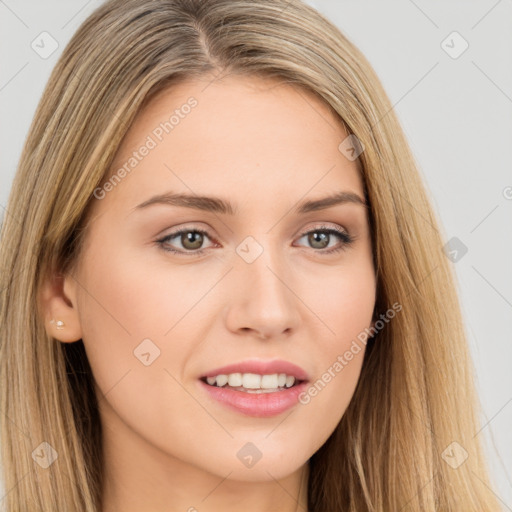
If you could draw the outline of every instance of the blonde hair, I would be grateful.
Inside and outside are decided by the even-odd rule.
[[[94,189],[108,176],[115,153],[136,115],[156,93],[183,80],[224,74],[266,77],[296,86],[323,100],[365,147],[358,160],[370,209],[370,222],[377,279],[376,311],[384,311],[397,301],[403,308],[368,345],[358,385],[349,407],[332,435],[310,459],[309,512],[349,512],[409,510],[483,512],[499,510],[489,482],[478,438],[477,400],[452,267],[442,251],[443,238],[415,162],[389,100],[368,61],[340,31],[316,10],[297,0],[111,0],[99,7],[80,27],[57,62],[38,107],[21,156],[2,228],[0,346],[2,462],[5,473],[5,512],[42,510],[88,512],[100,510],[102,486],[101,427],[91,373],[82,341],[62,344],[46,333],[38,295],[43,278],[68,273],[78,256]],[[455,469],[443,460],[443,451],[455,441],[469,454],[467,460]],[[33,453],[45,441],[57,452],[58,459],[46,469],[35,463]]]

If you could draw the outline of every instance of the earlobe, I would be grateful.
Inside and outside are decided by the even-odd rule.
[[[48,335],[62,342],[68,343],[77,341],[82,338],[82,331],[77,307],[76,286],[76,282],[71,275],[64,276],[59,274],[48,278],[43,283],[40,292],[40,304],[44,315],[45,329]]]
[[[53,318],[52,318],[49,323],[53,325],[54,325],[57,330],[63,330],[65,325],[64,322],[60,320],[56,320]]]

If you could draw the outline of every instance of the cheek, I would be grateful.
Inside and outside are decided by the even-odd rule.
[[[353,337],[343,331],[343,336],[329,342],[329,338],[324,338],[324,342],[318,347],[316,358],[318,371],[311,381],[306,389],[299,397],[299,401],[305,423],[303,430],[301,434],[314,449],[318,449],[332,433],[345,413],[351,401],[359,379],[365,352],[366,344]],[[344,327],[339,323],[340,331],[344,328],[359,333],[361,327],[347,314],[339,317],[340,321],[344,318],[347,322]]]
[[[333,355],[333,351],[346,350],[352,340],[367,328],[371,326],[372,316],[375,304],[376,279],[371,261],[362,259],[354,265],[348,265],[336,268],[325,268],[313,274],[309,272],[309,278],[304,279],[300,292],[318,322],[314,321],[318,333],[316,337],[323,345],[323,352]]]
[[[93,254],[85,256],[87,262],[81,272],[81,281],[84,285],[80,310],[84,328],[88,331],[91,339],[102,338],[107,332],[117,335],[111,337],[122,340],[128,337],[131,344],[151,336],[165,340],[165,336],[180,320],[204,292],[199,282],[194,280],[194,273],[183,271],[185,267],[166,265],[165,257],[155,258],[156,248],[147,247],[135,252],[125,241],[110,239],[110,234],[102,237],[98,234]],[[109,239],[108,243],[100,242]]]
[[[138,259],[128,252],[114,251],[115,243],[107,244],[97,243],[94,257],[88,257],[78,279],[82,285],[78,305],[83,334],[83,340],[95,379],[101,391],[105,393],[129,371],[130,388],[137,394],[137,386],[158,385],[163,372],[169,381],[170,376],[163,371],[166,367],[178,378],[190,350],[187,340],[182,339],[181,320],[197,299],[198,292],[184,282],[187,277],[177,268],[173,275],[157,269],[142,258]]]
[[[189,420],[194,417],[198,423],[204,422],[204,412],[182,387],[183,371],[193,351],[189,319],[184,316],[197,300],[198,291],[186,283],[187,276],[178,268],[173,276],[167,268],[166,280],[161,279],[165,272],[147,265],[142,259],[138,260],[128,254],[115,253],[105,244],[83,269],[79,278],[84,287],[79,298],[79,307],[83,333],[83,341],[100,397],[106,395],[99,403],[103,421],[117,433],[122,431],[119,420],[141,436],[155,443],[167,442],[166,450],[170,452],[176,448],[172,444],[172,434],[164,442],[157,436],[165,431],[185,437],[190,428]]]
[[[300,398],[301,403],[310,414],[314,411],[321,415],[322,421],[317,424],[317,428],[326,436],[335,428],[349,404],[358,382],[363,361],[375,303],[375,278],[372,265],[347,267],[334,273],[331,268],[323,275],[316,274],[315,287],[312,281],[308,282],[308,287],[303,288],[303,296],[313,312],[320,320],[314,322],[315,332],[310,332],[310,338],[315,341],[315,350],[312,355],[316,362],[317,372],[309,387]],[[317,430],[315,437],[319,434]]]
[[[325,355],[323,359],[324,365],[323,381],[329,381],[330,375],[335,387],[342,387],[342,395],[352,394],[358,380],[366,346],[365,342],[369,336],[371,324],[375,303],[375,280],[372,267],[348,270],[341,276],[337,285],[332,287],[326,298],[326,307],[323,311],[326,316],[326,322],[335,333],[324,337],[323,351]],[[332,377],[333,373],[337,377]]]

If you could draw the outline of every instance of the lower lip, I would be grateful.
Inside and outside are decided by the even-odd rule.
[[[212,398],[222,403],[231,409],[249,416],[262,417],[269,417],[277,415],[289,409],[299,403],[298,397],[307,387],[307,382],[303,382],[295,386],[280,391],[263,393],[252,393],[213,386],[211,386],[200,380],[199,383]]]

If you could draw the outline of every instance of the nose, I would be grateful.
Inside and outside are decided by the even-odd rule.
[[[234,270],[231,274],[233,288],[230,294],[226,319],[227,328],[232,332],[239,334],[249,334],[260,339],[278,339],[289,336],[296,331],[300,321],[300,313],[299,309],[300,299],[293,291],[295,276],[292,269],[284,260],[283,254],[277,254],[277,249],[270,255],[270,249],[265,248],[262,254],[252,263],[248,263],[237,256]]]

